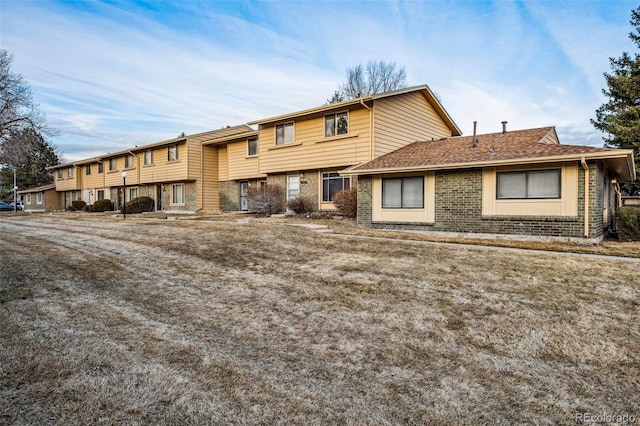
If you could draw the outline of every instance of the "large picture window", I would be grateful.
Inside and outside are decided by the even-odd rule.
[[[343,190],[350,188],[350,180],[348,176],[341,176],[336,172],[331,172],[322,174],[323,188],[323,195],[322,202],[332,202],[335,194]]]
[[[383,208],[424,208],[424,176],[418,176],[416,177],[388,178],[383,178],[382,182],[383,202]]]
[[[293,122],[289,122],[291,123],[286,123],[275,126],[276,136],[276,145],[292,144],[294,141],[294,126]]]
[[[333,114],[325,115],[325,137],[331,137],[340,135],[344,135],[348,134],[348,112],[342,112]]]
[[[555,199],[560,198],[561,194],[560,169],[554,169],[550,170],[539,170],[508,172],[501,172],[497,173],[497,199]]]

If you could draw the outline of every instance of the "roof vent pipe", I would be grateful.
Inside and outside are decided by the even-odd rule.
[[[473,142],[472,147],[474,148],[478,146],[478,142],[476,137],[477,121],[474,121],[473,124],[474,124],[473,135]]]
[[[502,121],[502,132],[503,134],[507,132],[506,125],[507,125],[507,121]]]

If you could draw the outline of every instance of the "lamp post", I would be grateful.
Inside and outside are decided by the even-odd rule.
[[[126,180],[127,174],[126,172],[122,172],[123,184],[123,216],[126,221]]]
[[[17,186],[16,171],[16,167],[13,167],[14,182],[13,192],[14,190],[14,213],[17,212],[17,191],[18,187]]]

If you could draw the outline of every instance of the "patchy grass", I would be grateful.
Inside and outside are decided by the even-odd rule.
[[[569,424],[581,412],[640,415],[640,341],[637,263],[537,253],[503,252],[476,247],[456,247],[399,240],[324,236],[276,222],[240,224],[203,220],[171,220],[137,217],[125,220],[93,215],[59,216],[14,216],[0,222],[1,245],[0,263],[0,423],[116,424],[151,423],[195,424],[248,423],[283,424],[487,424],[504,423]]]

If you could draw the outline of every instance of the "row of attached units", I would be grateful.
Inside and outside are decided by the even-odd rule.
[[[424,85],[346,101],[251,122],[247,124],[169,140],[107,154],[98,157],[52,167],[60,204],[63,209],[77,199],[90,204],[107,197],[119,208],[125,195],[127,200],[140,196],[153,197],[157,211],[208,212],[248,210],[247,192],[251,186],[278,185],[283,189],[283,201],[305,195],[320,211],[334,211],[333,197],[339,190],[358,187],[358,224],[371,228],[542,236],[600,240],[613,225],[613,213],[621,204],[619,183],[636,179],[633,151],[560,144],[554,127],[507,131],[505,121],[501,132],[462,137],[458,127],[428,87]]]
[[[123,190],[126,182],[126,200],[145,195],[153,198],[157,211],[190,212],[241,211],[248,209],[247,192],[250,186],[266,184],[282,186],[285,201],[304,195],[321,211],[335,211],[332,199],[336,192],[355,186],[351,177],[338,174],[341,170],[371,160],[417,140],[454,136],[462,134],[426,85],[365,97],[194,135],[185,136],[105,154],[97,157],[51,167],[62,208],[70,206],[74,200],[81,200],[89,204],[101,199],[110,199],[118,210],[124,198]]]

